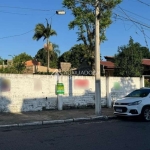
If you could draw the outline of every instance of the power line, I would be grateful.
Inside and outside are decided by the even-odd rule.
[[[31,29],[33,30],[30,30],[24,33],[20,34],[12,35],[13,36],[8,36],[0,38],[0,41],[2,39],[15,37],[17,36],[21,36],[27,34],[35,29]]]
[[[150,28],[150,25],[142,22],[142,21],[136,19],[136,18],[129,16],[131,17],[127,16],[127,13],[126,15],[128,18],[125,17],[115,13],[114,12],[115,16],[119,16],[123,18],[127,21],[131,21],[133,24],[133,22],[139,25],[142,25],[143,27]],[[124,15],[126,13],[122,11]]]
[[[119,6],[120,9],[124,12],[125,15],[127,16],[128,19],[133,22],[134,25],[136,26],[143,34],[144,35],[144,39],[145,39],[146,45],[147,46],[147,40],[146,40],[146,37],[150,38],[145,33],[143,29],[143,27],[142,30],[137,26],[137,24],[140,24],[142,28],[142,26],[146,26],[146,27],[150,28],[150,26],[146,26],[146,25],[141,24],[141,23],[137,22],[138,21],[133,20],[125,13],[124,10]],[[137,23],[137,24],[136,23]]]
[[[112,17],[115,19],[115,22],[117,18],[118,19],[122,21],[123,21],[124,24],[124,21],[131,21],[132,22],[133,21],[134,23],[134,20],[132,20],[132,21],[127,18],[123,16],[119,15],[115,13],[113,14],[116,16]],[[145,30],[150,31],[149,28],[143,26],[142,28]],[[126,24],[131,26],[131,24],[127,24],[126,22]],[[141,28],[142,25],[139,24]],[[146,36],[150,39],[147,35]],[[118,18],[118,17],[119,17],[120,18]],[[135,23],[136,23],[137,22],[135,22]],[[141,30],[141,32],[142,32],[142,31]]]
[[[27,34],[35,30],[33,29],[31,30],[30,30],[26,32],[19,34],[13,35],[11,36],[1,37],[0,40],[4,39],[9,38],[20,36]],[[55,13],[49,18],[48,19],[48,20],[51,19],[51,24],[52,22],[52,17],[57,14]],[[46,22],[45,20],[44,24]]]
[[[144,2],[140,0],[136,0],[139,2],[145,5],[150,6],[150,4]]]
[[[141,30],[143,33],[146,45],[148,48],[148,43],[146,39],[146,35],[142,26],[141,25]]]
[[[137,26],[135,23],[139,24],[140,25],[144,26],[148,28],[150,28],[150,26],[143,24],[130,18],[120,6],[118,6],[127,17],[129,21],[130,20],[131,21]]]
[[[48,10],[44,9],[40,9],[30,8],[19,7],[7,6],[0,5],[0,7],[6,8],[19,9],[29,10],[36,11],[50,11],[59,10],[57,9],[52,9],[50,10],[46,9]]]
[[[123,10],[137,16],[143,19],[150,21],[150,19],[137,14],[130,11],[122,8]]]
[[[0,11],[2,13],[14,14],[21,15],[26,15],[28,14],[24,14],[16,13],[12,12]]]
[[[27,16],[28,15],[42,15],[40,14],[26,14],[13,12],[1,11],[0,12],[1,13],[3,13],[15,15],[23,15]],[[41,14],[44,15],[50,15],[48,14]]]
[[[11,12],[4,11],[0,11],[0,13],[3,13],[16,15],[26,15],[28,14],[23,14]]]
[[[133,20],[133,22],[138,23],[136,22],[135,22],[136,21],[132,19],[132,21],[128,19],[128,18],[125,17],[115,13],[112,13],[116,16],[111,17],[115,19],[115,21],[118,19],[122,21],[131,21],[132,22]],[[146,25],[145,28],[143,26],[144,29],[150,31],[150,30],[147,29],[149,29]],[[127,24],[127,23],[125,24],[130,25],[132,24]],[[143,25],[142,22],[141,25]],[[140,25],[140,24],[139,23],[139,25]]]
[[[127,18],[118,14],[114,13],[116,16],[120,16],[121,17],[134,23],[136,23],[145,27],[150,28],[150,26],[143,24],[130,18]],[[136,26],[137,26],[137,25],[136,24]]]

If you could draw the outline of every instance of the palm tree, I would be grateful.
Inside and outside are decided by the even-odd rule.
[[[47,19],[46,18],[47,24],[46,28],[43,24],[40,24],[42,23],[37,24],[35,28],[35,32],[33,38],[33,39],[38,41],[40,39],[43,37],[44,39],[43,40],[47,39],[45,40],[47,40],[47,45],[48,57],[47,72],[49,72],[49,67],[50,61],[49,63],[50,56],[49,49],[48,48],[50,43],[49,40],[50,36],[57,35],[56,31],[54,29],[53,31],[50,24],[49,24]]]
[[[54,52],[55,53],[59,56],[58,57],[60,56],[60,52],[59,47],[57,44],[53,44],[53,50],[52,52],[51,50],[52,56]]]

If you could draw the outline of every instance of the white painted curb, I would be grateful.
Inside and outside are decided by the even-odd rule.
[[[74,118],[74,120],[73,118],[74,122],[81,121],[91,120],[91,118]]]
[[[90,118],[93,120],[100,119],[105,119],[105,117],[103,116],[94,116]]]
[[[64,120],[52,120],[48,121],[43,121],[43,124],[51,124],[64,123]]]
[[[17,124],[10,124],[8,125],[0,125],[0,128],[3,127],[1,128],[6,127],[17,127],[19,125]]]
[[[20,123],[17,125],[22,126],[28,126],[32,125],[30,126],[35,125],[42,125],[42,121],[38,121],[36,122],[32,122],[24,123]]]
[[[64,121],[65,123],[72,122],[73,122],[73,119],[65,119]]]

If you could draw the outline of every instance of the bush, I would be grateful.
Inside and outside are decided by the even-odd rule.
[[[145,79],[144,81],[145,83],[145,87],[150,87],[150,83],[149,79]]]

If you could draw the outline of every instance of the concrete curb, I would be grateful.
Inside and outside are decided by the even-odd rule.
[[[93,120],[98,120],[105,119],[105,116],[94,116],[90,118]]]
[[[50,124],[57,124],[64,123],[64,120],[51,120],[49,121],[43,121],[43,125]]]
[[[72,119],[67,119],[63,121],[65,122],[63,123],[67,123],[75,121]]]
[[[9,127],[17,127],[19,125],[17,124],[9,124],[7,125],[0,125],[0,128]]]
[[[15,127],[28,126],[41,125],[56,124],[68,123],[73,122],[89,121],[98,120],[103,120],[101,121],[115,119],[118,117],[114,116],[92,116],[92,117],[76,118],[71,119],[59,120],[53,120],[41,121],[37,121],[24,123],[12,124],[4,125],[0,125],[0,128],[11,127]]]
[[[42,121],[35,121],[37,122],[33,122],[23,123],[19,123],[18,126],[29,126],[38,125],[42,125]]]
[[[89,117],[86,118],[73,118],[74,123],[75,122],[82,121],[87,121],[92,119]]]

